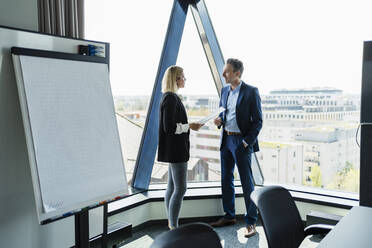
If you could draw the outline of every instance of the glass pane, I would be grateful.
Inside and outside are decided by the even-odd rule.
[[[131,184],[132,177],[139,147],[147,114],[148,104],[152,93],[161,53],[173,2],[172,0],[152,1],[146,1],[145,6],[143,1],[118,1],[110,0],[104,1],[90,0],[85,2],[86,10],[86,39],[105,41],[110,43],[110,76],[112,91],[113,92],[118,124],[128,183]]]
[[[225,59],[232,57],[240,58],[246,66],[242,79],[247,83],[258,87],[261,95],[264,121],[259,137],[260,151],[256,154],[266,182],[309,186],[357,193],[359,189],[359,150],[355,138],[360,116],[360,99],[363,40],[372,40],[372,32],[370,28],[372,17],[368,12],[372,4],[364,0],[348,1],[298,1],[292,0],[274,1],[257,1],[231,0],[228,4],[219,1],[205,0]]]
[[[194,122],[211,113],[217,110],[219,106],[219,97],[199,36],[192,14],[189,8],[181,43],[177,61],[177,65],[182,66],[186,79],[185,88],[179,90],[178,94],[182,97],[183,103],[186,109],[189,123]],[[188,163],[188,182],[216,181],[220,181],[220,155],[219,151],[220,137],[220,130],[218,130],[211,120],[197,132],[191,130],[190,135],[190,159]],[[163,183],[167,181],[168,167],[167,163],[162,163],[156,162],[152,174],[152,183]]]

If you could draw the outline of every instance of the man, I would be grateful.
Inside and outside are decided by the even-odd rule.
[[[222,132],[220,148],[221,168],[221,182],[223,207],[225,212],[225,216],[210,225],[214,227],[218,227],[235,224],[236,220],[235,215],[235,207],[234,174],[234,168],[236,163],[239,172],[246,208],[246,213],[245,218],[246,224],[245,237],[250,237],[256,234],[255,224],[257,220],[257,211],[256,207],[249,197],[254,188],[254,184],[251,166],[251,154],[259,150],[257,137],[262,126],[262,121],[261,100],[257,88],[244,83],[241,78],[244,68],[242,62],[236,59],[228,59],[224,69],[223,76],[228,86],[224,87],[221,92],[220,106],[223,106],[226,110],[219,115],[214,121],[218,128],[222,128]]]

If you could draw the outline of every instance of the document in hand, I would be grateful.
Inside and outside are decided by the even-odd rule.
[[[224,107],[220,107],[220,108],[216,110],[216,111],[209,115],[197,121],[197,123],[204,124],[208,122],[210,120],[216,118],[219,114],[225,110],[225,108]]]

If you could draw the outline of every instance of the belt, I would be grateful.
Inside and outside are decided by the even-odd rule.
[[[234,132],[226,131],[225,129],[226,134],[229,135],[241,135],[241,133],[239,132]]]

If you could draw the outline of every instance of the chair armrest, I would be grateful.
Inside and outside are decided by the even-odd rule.
[[[324,234],[324,235],[330,232],[334,227],[334,225],[320,224],[314,224],[309,226],[304,229],[305,235],[305,236],[312,235],[320,234]]]

